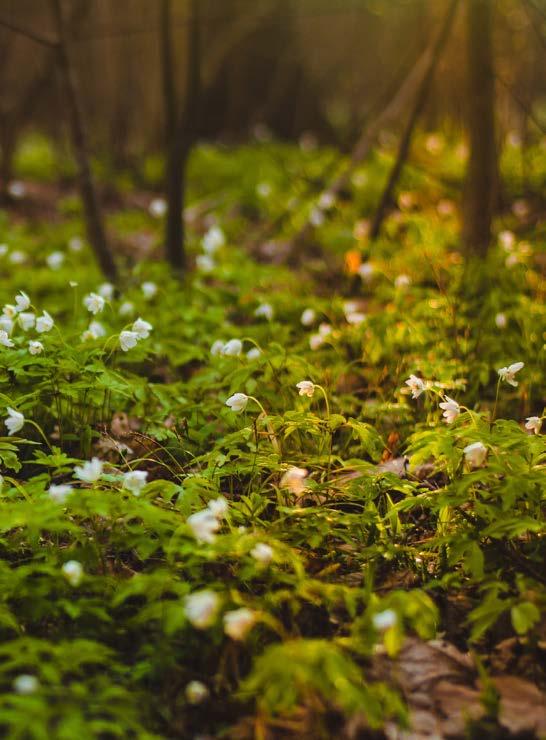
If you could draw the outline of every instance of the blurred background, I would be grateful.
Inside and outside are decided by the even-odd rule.
[[[254,134],[292,139],[303,136],[350,150],[366,118],[373,115],[389,92],[418,61],[447,9],[446,0],[200,0],[202,39],[202,93],[198,137],[238,142]],[[65,6],[84,113],[94,153],[110,158],[114,164],[126,167],[147,152],[161,149],[164,129],[161,63],[161,0],[70,0]],[[0,89],[1,143],[5,170],[20,137],[29,131],[41,132],[61,144],[65,135],[61,112],[65,104],[51,48],[13,30],[17,27],[52,39],[56,32],[50,4],[41,0],[0,0],[0,20],[12,26],[0,26]],[[494,35],[495,69],[499,136],[510,134],[525,140],[531,120],[546,122],[546,0],[495,0]],[[466,111],[464,17],[459,12],[437,70],[420,124],[427,128],[460,128]],[[183,95],[190,10],[186,0],[173,0],[171,25],[178,91]],[[395,133],[403,120],[403,108],[398,119],[387,127]]]

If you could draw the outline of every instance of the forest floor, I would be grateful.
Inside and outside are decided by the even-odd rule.
[[[354,171],[347,189],[334,202],[323,193],[334,171],[345,164],[336,152],[271,143],[237,148],[201,147],[192,160],[187,222],[191,271],[182,283],[172,277],[161,256],[164,203],[154,190],[155,161],[149,162],[138,188],[121,177],[105,190],[106,221],[123,277],[116,288],[100,277],[85,237],[74,186],[53,184],[51,171],[41,172],[31,148],[19,164],[22,187],[0,217],[1,300],[0,333],[1,486],[0,731],[7,738],[321,738],[546,737],[546,453],[543,432],[546,307],[544,203],[540,200],[546,153],[538,146],[521,180],[521,151],[508,149],[503,162],[504,202],[487,262],[467,261],[461,253],[456,195],[465,165],[460,146],[436,135],[422,139],[378,240],[369,242],[368,223],[393,155],[383,148]],[[311,220],[304,244],[293,238]]]

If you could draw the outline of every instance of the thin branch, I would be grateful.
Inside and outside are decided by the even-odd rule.
[[[0,18],[0,27],[4,27],[13,32],[23,36],[41,45],[51,48],[56,48],[59,43],[57,39],[53,39],[38,33],[30,29],[23,28],[4,19]]]
[[[543,134],[546,134],[546,128],[542,122],[538,119],[531,109],[516,93],[512,85],[505,80],[496,72],[495,75],[496,80],[504,87],[505,87],[514,100],[520,107],[527,116]]]

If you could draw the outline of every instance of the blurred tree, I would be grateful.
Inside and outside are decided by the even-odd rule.
[[[491,237],[491,226],[498,189],[498,172],[497,149],[495,137],[495,88],[492,34],[493,20],[493,0],[466,0],[467,9],[467,60],[468,90],[467,123],[469,135],[470,151],[463,207],[463,239],[468,256],[484,257],[487,253]]]
[[[165,239],[166,258],[176,274],[181,275],[186,267],[185,234],[183,213],[186,184],[186,166],[193,146],[198,134],[201,85],[201,29],[199,0],[189,0],[190,16],[188,27],[187,56],[186,68],[187,76],[185,100],[180,113],[177,101],[172,29],[173,23],[172,0],[162,0],[160,25],[163,92],[165,119],[166,161],[166,175],[165,188],[168,204]]]
[[[73,66],[69,36],[62,0],[51,0],[57,31],[57,52],[58,66],[64,92],[74,153],[78,171],[80,192],[83,204],[88,239],[104,275],[114,283],[117,279],[117,269],[108,244],[97,192],[89,161],[87,140],[78,88]]]

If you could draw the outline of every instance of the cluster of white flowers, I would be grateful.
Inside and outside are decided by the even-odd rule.
[[[487,457],[488,449],[480,440],[466,446],[463,450],[465,459],[472,468],[482,467]],[[458,402],[444,394],[444,401],[438,404],[442,410],[446,423],[452,424],[461,413],[461,407]],[[524,362],[517,362],[498,369],[499,382],[504,381],[514,387],[518,386],[515,376],[524,366]],[[432,385],[413,374],[405,382],[411,391],[412,398],[416,399]],[[532,416],[526,419],[525,428],[535,434],[539,434],[542,426],[542,417]]]
[[[184,613],[189,622],[197,629],[204,630],[212,626],[216,621],[221,603],[219,595],[210,589],[205,589],[193,593],[187,596],[184,603]],[[238,609],[226,612],[223,616],[224,633],[234,640],[243,641],[256,622],[258,615],[255,611],[246,607],[242,607]],[[204,692],[200,685],[197,692],[199,702],[209,694]]]
[[[126,352],[135,347],[139,341],[148,338],[153,327],[150,323],[139,317],[133,324],[130,330],[123,330],[119,336],[119,344],[122,351]]]
[[[37,333],[41,334],[49,332],[54,327],[54,320],[47,311],[43,311],[42,315],[38,316],[32,311],[27,310],[31,307],[31,301],[28,295],[21,290],[15,298],[15,305],[11,304],[6,304],[3,308],[0,317],[0,345],[8,348],[12,348],[16,345],[11,338],[16,322],[22,330],[26,332],[34,328]],[[39,340],[30,340],[28,343],[28,350],[31,355],[37,355],[42,353],[44,349],[44,345]]]
[[[194,536],[198,541],[210,544],[215,540],[217,532],[221,526],[221,522],[227,513],[228,508],[228,504],[225,498],[221,496],[219,498],[210,501],[206,508],[195,513],[188,517],[187,523],[190,527]]]
[[[365,313],[361,310],[362,308],[360,303],[356,301],[348,301],[343,304],[343,310],[345,315],[346,321],[350,324],[354,325],[358,325],[364,322],[367,317]]]

